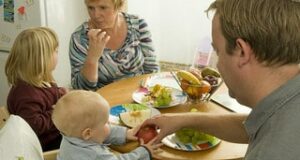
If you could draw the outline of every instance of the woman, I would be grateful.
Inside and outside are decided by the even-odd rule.
[[[147,24],[143,19],[140,19],[136,16],[121,12],[121,10],[124,4],[124,0],[84,0],[90,17],[90,20],[80,25],[72,35],[70,43],[70,59],[72,71],[72,84],[73,88],[78,89],[95,90],[114,81],[124,78],[130,77],[143,74],[157,72],[159,69],[152,44],[151,35],[148,29]]]

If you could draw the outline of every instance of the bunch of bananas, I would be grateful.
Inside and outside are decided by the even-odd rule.
[[[200,99],[206,94],[211,93],[212,89],[218,85],[219,85],[219,80],[221,76],[220,76],[219,72],[214,69],[210,67],[206,67],[201,70],[195,69],[185,70],[181,70],[177,71],[177,76],[180,81],[180,84],[183,91],[188,94],[189,97],[193,99]]]

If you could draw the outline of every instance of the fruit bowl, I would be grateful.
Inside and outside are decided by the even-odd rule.
[[[195,85],[197,84],[191,84],[187,82],[184,80],[180,80],[180,87],[182,88],[183,92],[187,94],[189,98],[189,99],[194,100],[208,101],[210,99],[210,95],[212,95],[217,89],[221,84],[222,82],[222,80],[220,79],[217,84],[211,85],[206,81],[202,81],[201,84]]]
[[[195,69],[185,70],[181,70],[177,72],[177,78],[179,82],[181,88],[183,92],[187,94],[190,100],[195,101],[208,101],[213,93],[215,92],[222,83],[222,79],[220,76],[219,72],[216,71],[211,68],[205,68],[202,70]]]
[[[184,80],[180,80],[180,87],[182,88],[183,92],[187,94],[190,99],[195,100],[199,99],[200,100],[204,100],[203,98],[207,96],[211,89],[211,86],[207,83],[209,82],[204,82],[201,84],[191,84],[188,82]]]

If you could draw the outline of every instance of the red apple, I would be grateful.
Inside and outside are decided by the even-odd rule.
[[[156,134],[158,134],[156,129],[155,126],[146,126],[142,128],[137,132],[137,135],[138,139],[143,139],[145,144],[147,143],[155,137],[158,135]]]
[[[188,81],[186,80],[181,80],[180,82],[182,90],[184,90],[185,91],[188,87],[190,85]]]

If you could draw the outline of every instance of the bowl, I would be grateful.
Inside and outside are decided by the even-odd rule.
[[[192,84],[185,80],[180,80],[179,78],[180,86],[183,92],[187,94],[190,100],[197,101],[208,101],[213,93],[216,91],[221,84],[222,83],[222,79],[220,78],[218,78],[217,83],[212,84],[206,80],[201,80],[200,82],[202,83],[198,84]]]

